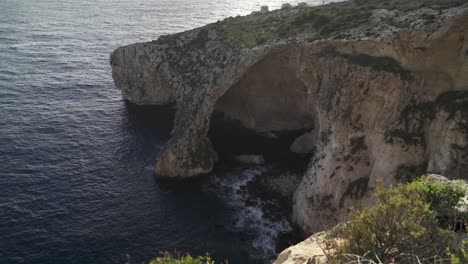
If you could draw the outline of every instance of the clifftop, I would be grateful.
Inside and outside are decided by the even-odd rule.
[[[381,39],[395,37],[400,30],[411,31],[432,26],[436,26],[448,17],[454,16],[466,8],[466,1],[460,0],[407,1],[401,0],[394,1],[382,0],[357,0],[353,1],[338,2],[320,6],[305,6],[281,9],[268,12],[241,17],[231,18],[209,25],[205,28],[223,32],[228,40],[232,41],[242,48],[250,48],[261,45],[282,42],[311,42],[319,40],[354,40]]]
[[[410,179],[416,175],[428,172],[446,175],[450,178],[464,178],[468,169],[468,3],[464,0],[393,1],[375,0],[357,0],[314,7],[298,7],[228,19],[186,32],[161,37],[156,41],[134,44],[117,49],[110,56],[115,85],[121,89],[124,98],[134,103],[162,105],[175,103],[177,107],[172,136],[154,168],[158,177],[173,178],[189,177],[210,172],[218,157],[208,137],[212,113],[217,112],[253,131],[274,138],[277,132],[294,131],[301,134],[291,142],[290,151],[311,155],[309,166],[294,196],[293,219],[308,233],[321,230],[339,221],[350,206],[365,206],[379,177],[389,184]]]

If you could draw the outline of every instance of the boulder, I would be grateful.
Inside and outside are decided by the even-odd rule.
[[[235,156],[234,159],[236,161],[243,164],[256,165],[263,165],[265,162],[265,160],[263,156],[261,155],[238,155],[240,156]]]
[[[324,264],[328,263],[326,255],[323,249],[325,245],[323,242],[325,234],[326,233],[322,232],[314,235],[308,238],[302,242],[296,245],[290,247],[281,252],[273,263],[276,264]]]

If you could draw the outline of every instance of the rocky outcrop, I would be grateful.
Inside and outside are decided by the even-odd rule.
[[[308,233],[323,230],[334,225],[345,216],[350,206],[364,206],[371,202],[370,195],[379,177],[388,184],[409,179],[426,171],[446,175],[450,178],[467,178],[468,165],[468,5],[465,0],[399,1],[394,7],[384,0],[368,1],[355,0],[316,7],[291,8],[243,17],[231,18],[187,32],[161,37],[156,41],[125,46],[114,51],[110,59],[115,85],[121,89],[124,98],[137,104],[176,104],[177,108],[172,136],[155,166],[156,175],[165,178],[189,177],[210,172],[218,157],[207,135],[213,112],[219,112],[249,129],[267,136],[280,131],[305,131],[291,144],[290,151],[312,155],[308,168],[294,196],[292,219]]]
[[[311,236],[302,242],[296,245],[290,247],[281,252],[274,263],[277,264],[290,264],[327,263],[327,255],[333,255],[333,249],[327,248],[325,241],[326,237],[326,232],[321,232]],[[463,219],[465,219],[468,214],[468,185],[466,181],[455,180],[451,180],[441,175],[429,174],[424,176],[426,181],[435,182],[446,185],[450,185],[465,190],[465,196],[461,198],[460,202],[456,208],[448,208],[438,211],[438,219],[452,219],[447,222],[455,226],[453,227],[457,229],[457,224],[461,224]],[[461,242],[466,236],[462,231],[459,237]]]
[[[290,247],[281,252],[277,258],[273,263],[276,264],[324,264],[328,263],[326,255],[324,249],[325,248],[324,241],[325,233],[321,232],[323,233],[318,233],[308,238],[302,242],[296,245]]]

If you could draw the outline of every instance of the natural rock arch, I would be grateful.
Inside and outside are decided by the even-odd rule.
[[[217,114],[221,114],[226,119],[237,122],[242,127],[270,139],[275,138],[281,141],[286,141],[278,138],[282,135],[288,134],[286,142],[278,143],[282,145],[288,144],[286,147],[282,146],[283,150],[301,154],[308,154],[312,152],[314,147],[314,139],[318,137],[319,130],[314,99],[309,93],[310,89],[297,77],[298,64],[297,55],[300,48],[292,46],[285,46],[267,54],[260,60],[245,71],[241,78],[217,100],[214,110]]]
[[[314,133],[298,138],[299,142],[316,148],[303,179],[295,194],[292,218],[308,233],[329,227],[346,214],[349,207],[365,205],[370,202],[369,195],[380,177],[387,185],[427,172],[444,174],[451,178],[462,178],[468,169],[468,112],[466,106],[468,95],[468,15],[459,13],[455,8],[447,11],[439,24],[424,28],[419,28],[413,32],[400,31],[383,39],[378,35],[356,40],[334,40],[330,38],[317,41],[298,40],[287,43],[279,40],[255,47],[242,47],[226,37],[226,30],[221,23],[175,35],[163,37],[154,42],[137,44],[117,49],[111,56],[114,81],[122,90],[124,97],[138,104],[178,104],[172,136],[156,165],[156,173],[167,178],[189,177],[210,172],[216,159],[216,154],[207,136],[211,117],[217,106],[239,120],[246,126],[261,131],[284,127],[310,127],[309,119],[301,126],[300,118],[278,122],[268,122],[268,115],[248,112],[238,116],[223,100],[238,92],[241,96],[245,91],[236,86],[244,77],[254,82],[256,77],[249,76],[270,59],[274,61],[285,55],[287,62],[273,62],[274,67],[290,67],[287,76],[304,98],[294,95],[287,96],[307,106],[290,108],[307,116],[313,108]],[[419,17],[402,17],[419,22]],[[262,92],[265,87],[247,90]],[[267,107],[259,113],[268,113]]]

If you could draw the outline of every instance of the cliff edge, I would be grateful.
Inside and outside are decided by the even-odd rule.
[[[426,172],[442,174],[452,178],[467,178],[468,162],[468,5],[465,0],[391,1],[355,0],[314,7],[296,7],[228,19],[186,32],[161,37],[156,41],[134,44],[119,48],[111,54],[112,75],[116,86],[121,89],[124,98],[134,103],[158,105],[175,104],[177,109],[171,138],[155,165],[155,172],[158,177],[171,178],[189,177],[210,172],[217,159],[217,154],[208,137],[211,115],[217,112],[251,130],[267,136],[282,131],[304,131],[291,145],[290,151],[311,155],[309,166],[294,196],[293,219],[308,234],[334,226],[350,207],[364,206],[371,202],[369,197],[379,177],[389,184],[410,179]]]

